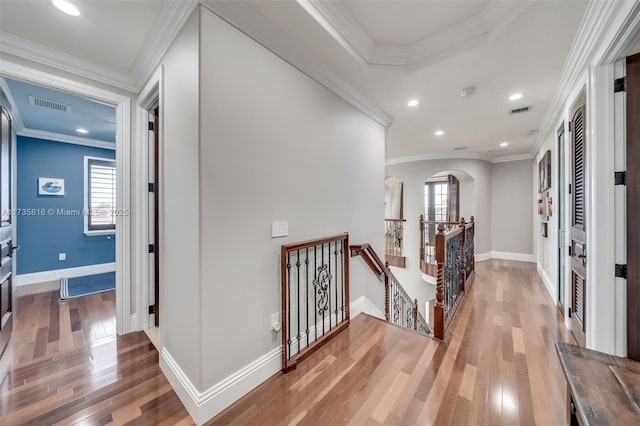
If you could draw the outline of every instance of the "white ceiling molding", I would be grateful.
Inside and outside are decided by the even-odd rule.
[[[137,92],[141,91],[144,85],[148,79],[158,67],[162,59],[168,50],[181,29],[199,3],[198,0],[184,0],[178,1],[162,2],[167,9],[166,13],[160,13],[161,19],[155,22],[153,27],[144,43],[144,47],[136,59],[132,68],[131,77]]]
[[[184,0],[182,1],[163,2],[167,12],[159,14],[160,18],[155,24],[133,65],[130,73],[119,72],[109,68],[96,65],[83,59],[44,46],[5,32],[0,32],[0,51],[25,59],[42,64],[86,78],[135,93],[141,90],[147,78],[153,73],[180,30],[192,12],[198,4],[198,0]]]
[[[5,95],[10,104],[11,110],[11,114],[12,128],[16,134],[20,134],[25,128],[25,126],[20,115],[17,105],[5,78],[0,77],[0,87]]]
[[[500,163],[518,161],[529,160],[533,160],[534,156],[530,154],[520,154],[522,155],[517,155],[507,156],[497,157],[491,160],[491,163],[495,164],[496,163]]]
[[[54,49],[49,48],[14,35],[4,32],[0,32],[0,50],[15,56],[58,69],[86,78],[90,79],[129,91],[134,92],[136,88],[130,76],[126,74],[109,69]]]
[[[385,166],[414,162],[433,160],[440,160],[463,159],[486,161],[494,164],[507,162],[527,160],[531,160],[535,157],[530,154],[524,154],[507,156],[495,157],[486,154],[476,153],[451,153],[445,154],[430,154],[414,156],[400,157],[385,161]]]
[[[452,153],[448,154],[444,153],[445,154],[429,154],[413,156],[401,157],[396,158],[385,161],[385,165],[387,166],[405,163],[432,160],[464,159],[477,160],[491,162],[492,158],[491,156],[485,154],[475,153]]]
[[[342,3],[316,0],[296,0],[298,4],[348,52],[357,60],[372,66],[386,66],[403,67],[410,72],[482,45],[497,35],[505,28],[530,5],[532,1],[508,2],[490,2],[481,13],[434,35],[430,36],[411,45],[395,46],[376,44],[370,36],[352,16]]]
[[[19,132],[15,132],[20,136],[42,139],[51,141],[99,148],[111,150],[115,150],[116,146],[114,142],[111,142],[79,137],[60,134],[56,133],[26,128]]]
[[[389,127],[393,121],[393,117],[362,94],[334,72],[324,63],[314,58],[313,53],[294,41],[295,39],[286,32],[274,25],[255,8],[251,4],[241,1],[233,2],[226,1],[222,2],[206,2],[204,6],[290,64],[321,84],[385,127]]]
[[[563,68],[559,82],[551,103],[543,118],[541,129],[530,153],[535,156],[540,148],[551,133],[555,131],[558,119],[562,114],[571,91],[580,83],[588,66],[593,63],[596,51],[601,45],[605,32],[612,27],[611,24],[616,18],[620,19],[620,15],[626,17],[632,14],[638,14],[637,1],[633,4],[622,2],[606,2],[594,1],[589,4],[575,38],[568,57]]]

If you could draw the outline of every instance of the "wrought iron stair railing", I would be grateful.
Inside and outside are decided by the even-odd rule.
[[[283,371],[287,372],[296,368],[297,364],[347,327],[350,323],[349,300],[349,254],[348,233],[339,235],[286,245],[281,247],[282,341]]]
[[[445,335],[466,292],[473,282],[475,270],[474,240],[475,230],[475,222],[472,216],[472,221],[468,224],[462,219],[458,227],[448,229],[444,223],[439,223],[435,237],[436,285],[436,298],[433,322],[434,336],[439,339],[444,339]]]
[[[384,263],[369,244],[363,244],[361,245],[351,245],[350,250],[352,258],[359,255],[383,284],[385,288],[385,316],[387,321],[393,324],[416,331],[421,334],[429,336],[433,336],[433,332],[421,313],[419,312],[417,299],[411,299],[390,269],[388,261]]]

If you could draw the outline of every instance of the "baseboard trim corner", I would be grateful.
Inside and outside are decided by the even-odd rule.
[[[365,296],[362,296],[350,303],[350,317],[354,318],[361,313],[365,313],[370,315],[385,320],[385,314],[379,309]]]
[[[171,355],[167,349],[163,348],[161,354],[160,366],[176,393],[195,422],[200,425],[211,419],[280,370],[282,366],[281,361],[281,347],[277,347],[266,354],[207,389],[203,392],[199,392]]]
[[[160,367],[171,385],[195,423],[200,425],[208,421],[275,374],[282,368],[281,357],[282,347],[275,348],[239,370],[202,392],[198,391],[165,346],[160,352]],[[362,296],[350,303],[350,314],[352,318],[363,312],[376,317],[384,319],[384,315],[366,296]],[[132,315],[132,324],[136,316]]]

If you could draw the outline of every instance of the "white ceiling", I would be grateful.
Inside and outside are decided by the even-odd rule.
[[[574,37],[587,5],[587,1],[330,1],[307,0],[269,1],[226,1],[206,0],[202,3],[257,40],[382,123],[391,125],[388,133],[387,160],[395,160],[433,155],[448,156],[461,154],[454,147],[468,147],[463,153],[490,158],[530,153],[535,137],[525,133],[538,130],[555,90]],[[194,5],[192,1],[116,1],[96,0],[76,2],[83,15],[75,19],[61,14],[47,1],[2,1],[0,5],[0,49],[5,52],[35,60],[130,90],[138,91]],[[509,117],[509,108],[532,105],[532,112]],[[471,98],[462,98],[459,91],[468,86],[476,86],[476,92]],[[524,99],[511,103],[506,99],[513,91],[522,91]],[[410,97],[420,98],[420,106],[411,110],[406,104]],[[510,143],[508,150],[493,152],[503,140]],[[434,137],[435,129],[445,129],[445,136]]]
[[[406,45],[412,45],[428,37],[443,31],[456,24],[478,15],[489,2],[485,1],[347,1],[341,2],[348,12],[376,44],[401,46]]]

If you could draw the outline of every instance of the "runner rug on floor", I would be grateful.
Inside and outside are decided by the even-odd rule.
[[[109,291],[115,289],[115,272],[108,272],[99,274],[70,278],[62,278],[60,288],[60,297],[62,300],[72,298]]]

